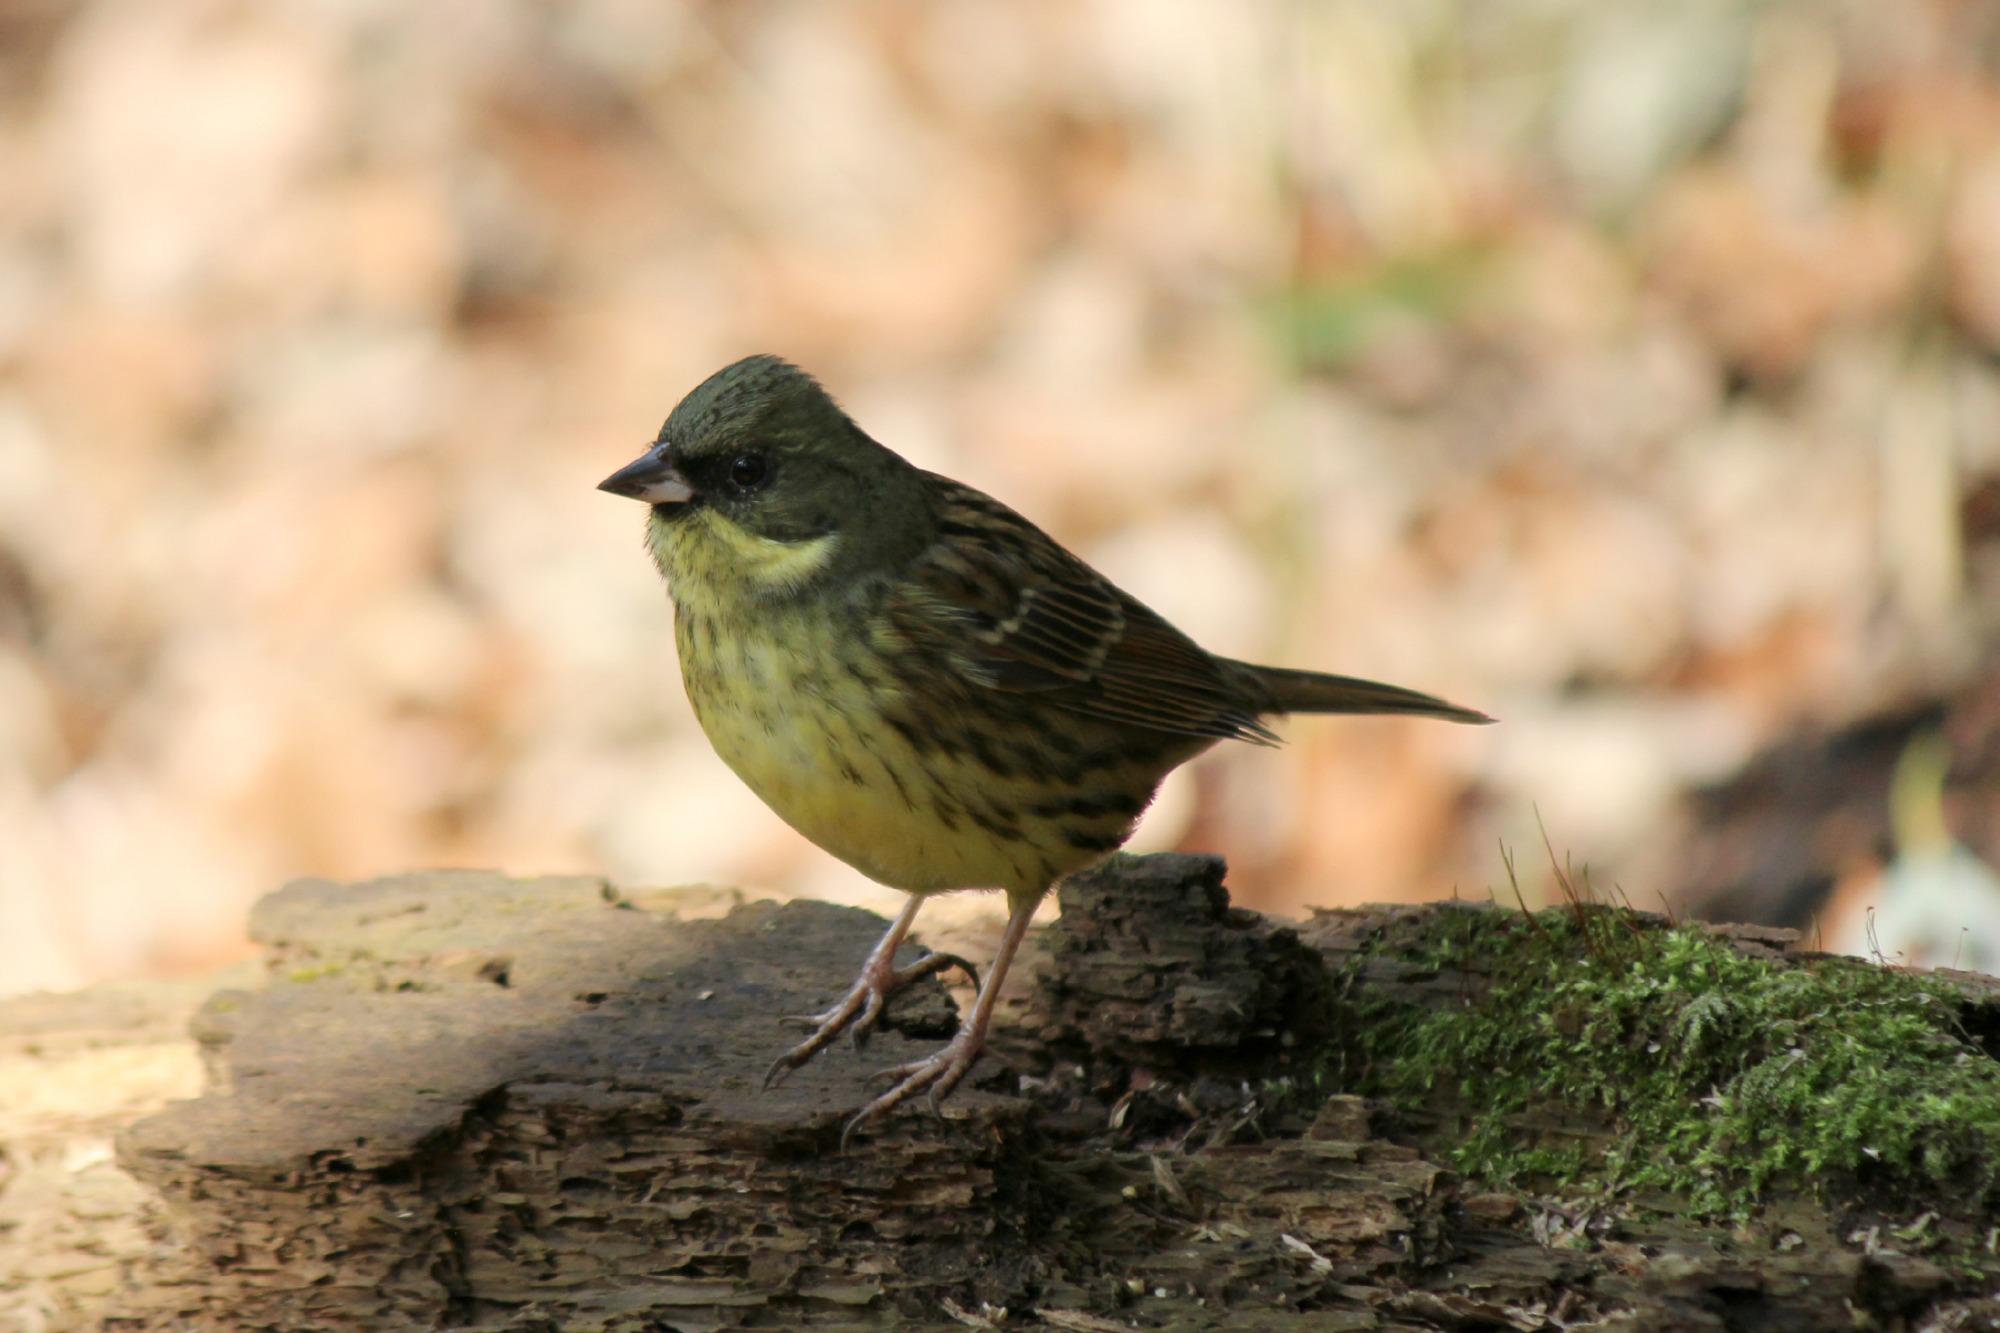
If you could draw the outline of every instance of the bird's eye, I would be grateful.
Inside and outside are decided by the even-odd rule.
[[[768,475],[768,466],[763,456],[758,454],[746,454],[735,459],[730,466],[729,479],[733,486],[742,490],[753,489],[762,483]]]

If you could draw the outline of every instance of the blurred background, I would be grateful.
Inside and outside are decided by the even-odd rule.
[[[1139,844],[1226,852],[1238,900],[1264,908],[1512,893],[1503,848],[1531,904],[1548,892],[1550,851],[1645,907],[1796,924],[1848,942],[1892,891],[1933,909],[1889,957],[1978,964],[1999,924],[2000,723],[2000,2],[1992,0],[321,0],[7,0],[0,8],[0,993],[211,966],[241,954],[246,905],[295,874],[361,877],[438,864],[604,873],[629,886],[706,880],[892,907],[896,901],[787,831],[711,755],[681,695],[667,600],[640,548],[641,511],[592,487],[642,448],[678,396],[729,359],[774,350],[816,372],[879,440],[1011,502],[1217,651],[1388,679],[1495,712],[1498,728],[1304,718],[1278,752],[1227,746],[1172,781]]]

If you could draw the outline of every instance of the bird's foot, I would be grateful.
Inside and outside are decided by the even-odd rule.
[[[811,1036],[781,1056],[768,1069],[762,1085],[766,1090],[808,1062],[844,1031],[850,1031],[855,1049],[864,1047],[893,992],[908,984],[954,967],[966,973],[977,987],[978,975],[969,963],[953,954],[931,953],[906,968],[895,969],[890,961],[871,957],[842,1001],[819,1014],[789,1017],[785,1021],[815,1028]]]
[[[985,1024],[965,1025],[944,1047],[924,1059],[878,1072],[871,1078],[897,1080],[890,1090],[869,1103],[846,1124],[841,1137],[841,1147],[844,1152],[852,1135],[859,1128],[877,1119],[918,1093],[927,1091],[927,1103],[933,1114],[942,1117],[941,1103],[974,1066],[985,1048]]]

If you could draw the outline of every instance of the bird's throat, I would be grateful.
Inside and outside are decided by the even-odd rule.
[[[716,601],[719,607],[735,597],[748,596],[759,600],[792,597],[807,588],[833,559],[840,537],[834,532],[795,541],[778,540],[751,532],[707,505],[690,506],[655,506],[647,527],[647,546],[670,586],[677,603]]]

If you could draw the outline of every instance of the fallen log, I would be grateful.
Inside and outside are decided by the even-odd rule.
[[[1003,1016],[994,1054],[937,1117],[901,1113],[838,1145],[871,1071],[925,1053],[951,1029],[950,993],[933,980],[900,997],[861,1057],[839,1048],[766,1093],[762,1073],[793,1037],[773,1020],[821,1007],[842,990],[881,926],[870,914],[817,902],[742,903],[709,889],[623,895],[596,880],[431,872],[352,886],[305,880],[260,903],[251,930],[267,950],[263,984],[220,991],[194,1017],[208,1087],[126,1127],[117,1160],[136,1187],[117,1273],[40,1328],[265,1329],[1173,1328],[1177,1329],[1806,1328],[1863,1317],[1885,1328],[1990,1317],[1991,1274],[1962,1252],[1946,1263],[1853,1227],[1853,1209],[1805,1194],[1775,1201],[1758,1219],[1717,1225],[1653,1198],[1642,1211],[1462,1179],[1444,1164],[1451,1122],[1318,1085],[1356,1016],[1384,1000],[1446,1008],[1468,1002],[1468,977],[1377,948],[1450,907],[1339,912],[1293,927],[1229,907],[1216,859],[1123,857],[1063,888],[1063,923],[1041,939]],[[1740,932],[1731,947],[1779,959],[1797,943],[1782,933]]]

